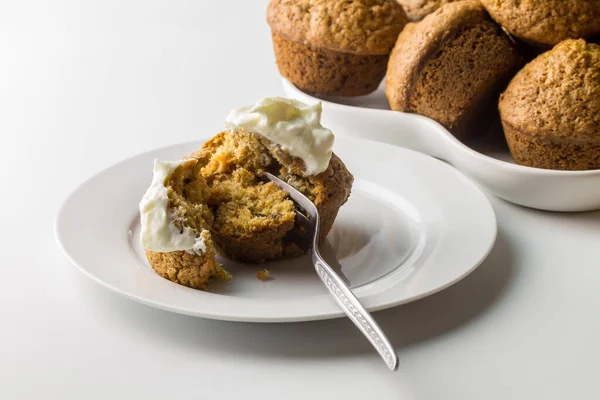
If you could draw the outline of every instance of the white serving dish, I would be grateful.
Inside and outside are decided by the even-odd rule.
[[[351,136],[375,140],[412,149],[446,161],[476,181],[493,194],[510,202],[537,209],[552,211],[573,212],[600,209],[600,170],[580,171],[564,171],[533,168],[514,164],[500,129],[492,130],[476,141],[463,143],[437,122],[423,116],[390,110],[385,94],[383,82],[376,92],[366,96],[354,98],[315,97],[303,92],[285,79],[281,79],[286,96],[308,103],[323,101],[323,124],[331,129],[339,136]]]

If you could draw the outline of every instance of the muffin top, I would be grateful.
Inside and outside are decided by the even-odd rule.
[[[567,38],[588,38],[600,33],[600,0],[481,0],[492,17],[512,34],[519,38],[543,45],[554,45]]]
[[[267,9],[267,20],[273,31],[287,39],[345,53],[372,55],[382,55],[389,54],[400,32],[408,21],[403,9],[396,0],[271,0]]]
[[[414,74],[419,71],[424,59],[434,52],[448,39],[453,37],[455,32],[464,27],[484,21],[488,21],[492,24],[487,13],[479,1],[461,1],[445,5],[426,17],[418,23],[409,23],[402,32],[390,57],[386,82],[386,87],[389,101],[401,108],[407,107]]]
[[[586,43],[583,39],[567,39],[557,45],[551,50],[542,54],[525,66],[513,79],[501,97],[499,107],[503,122],[509,124],[523,132],[533,135],[549,137],[554,139],[585,140],[600,140],[600,46]]]
[[[427,15],[431,13],[437,9],[444,4],[456,1],[458,0],[397,0],[403,7],[408,17],[412,21],[419,21]]]

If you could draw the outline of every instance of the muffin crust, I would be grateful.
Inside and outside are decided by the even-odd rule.
[[[441,6],[447,3],[453,2],[459,0],[397,0],[403,7],[409,19],[414,22],[422,20],[424,17],[438,9]]]
[[[590,38],[600,33],[600,0],[481,0],[493,19],[503,26],[513,35],[530,43],[548,47],[552,46],[567,38]]]
[[[269,4],[267,10],[267,21],[271,27],[278,35],[293,41],[309,44],[316,47],[344,53],[371,55],[388,55],[393,46],[398,34],[406,23],[407,18],[401,6],[394,0],[362,0],[350,1],[328,0],[272,0]]]

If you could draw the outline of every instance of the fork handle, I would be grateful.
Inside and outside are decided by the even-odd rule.
[[[380,355],[388,367],[394,372],[398,366],[398,357],[394,348],[379,326],[369,313],[363,306],[358,299],[338,275],[322,258],[317,252],[313,252],[314,266],[318,275],[333,296],[337,303],[370,342]]]

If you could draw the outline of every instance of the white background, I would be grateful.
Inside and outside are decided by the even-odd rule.
[[[399,352],[400,369],[390,373],[348,320],[279,325],[266,325],[217,322],[176,315],[138,305],[105,290],[79,273],[60,252],[54,240],[53,220],[62,199],[84,179],[119,160],[150,149],[219,132],[228,110],[267,95],[282,95],[265,16],[266,1],[175,1],[109,0],[39,1],[4,1],[0,3],[0,208],[1,212],[0,341],[0,399],[139,399],[230,398],[294,399],[319,398],[476,399],[599,399],[600,315],[600,213],[554,214],[525,209],[491,198],[499,220],[499,239],[488,260],[467,279],[438,294],[412,304],[375,314]]]

